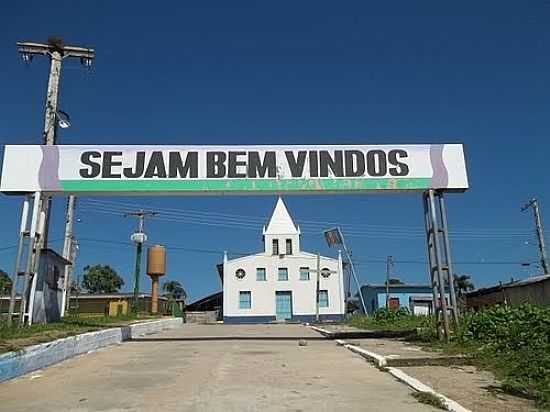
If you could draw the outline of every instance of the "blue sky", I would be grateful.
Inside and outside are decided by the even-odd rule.
[[[523,267],[516,262],[538,260],[532,217],[519,209],[532,196],[539,197],[545,222],[550,209],[550,196],[547,185],[550,121],[550,59],[549,2],[498,1],[449,3],[433,1],[349,2],[302,1],[258,2],[158,2],[62,1],[53,4],[29,0],[5,5],[0,16],[1,60],[0,143],[40,143],[48,65],[46,58],[37,58],[27,67],[19,60],[14,43],[19,40],[44,41],[51,33],[63,36],[67,43],[95,47],[97,56],[93,70],[84,70],[77,61],[65,61],[59,106],[70,114],[74,126],[58,135],[60,144],[288,144],[465,143],[471,187],[467,193],[447,196],[450,228],[457,233],[452,244],[457,273],[470,273],[478,287],[538,272],[537,266]],[[261,223],[271,214],[275,197],[241,197],[103,198],[99,201],[142,204],[165,213],[145,224],[151,242],[168,244],[169,279],[181,280],[193,299],[221,288],[215,270],[222,251],[251,252],[261,248]],[[318,231],[333,221],[345,224],[355,236],[349,236],[362,281],[383,281],[386,255],[393,255],[397,262],[394,272],[404,280],[417,283],[427,280],[424,239],[418,235],[423,226],[420,195],[291,196],[285,200],[297,223],[311,228],[301,243],[306,250],[330,253]],[[77,270],[90,263],[110,264],[122,274],[129,290],[135,249],[117,242],[127,242],[136,222],[115,213],[121,206],[81,199],[75,233],[82,240]],[[12,272],[19,215],[20,199],[0,196],[0,267]],[[64,199],[56,199],[50,239],[61,239],[63,231]]]

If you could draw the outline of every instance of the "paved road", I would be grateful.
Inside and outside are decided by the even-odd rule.
[[[430,407],[417,403],[405,386],[397,382],[389,375],[378,370],[356,355],[330,341],[320,340],[317,333],[302,325],[185,325],[178,329],[146,337],[75,358],[17,379],[0,384],[0,410],[13,412],[22,411],[58,412],[63,411],[284,411],[434,411]],[[308,339],[308,346],[298,346],[298,338]]]

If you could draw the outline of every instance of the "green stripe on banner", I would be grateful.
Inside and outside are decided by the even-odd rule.
[[[322,178],[320,179],[195,179],[163,180],[159,179],[151,180],[61,180],[60,184],[65,191],[105,191],[109,192],[142,191],[180,191],[184,192],[217,191],[223,192],[228,191],[260,192],[267,191],[277,192],[282,191],[349,191],[372,190],[405,190],[426,189],[430,187],[431,178],[356,178],[352,179],[344,178]]]

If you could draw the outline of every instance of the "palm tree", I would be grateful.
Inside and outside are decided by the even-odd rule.
[[[180,282],[174,280],[168,281],[163,284],[163,291],[165,292],[165,296],[177,300],[186,300],[187,294]]]
[[[456,292],[459,296],[463,296],[466,292],[474,289],[474,285],[471,281],[471,276],[469,275],[459,275],[455,274],[454,277],[455,286]]]

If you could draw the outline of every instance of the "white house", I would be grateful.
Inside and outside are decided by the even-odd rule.
[[[255,323],[290,320],[297,321],[314,321],[318,309],[320,320],[341,320],[345,312],[345,301],[342,260],[340,254],[338,259],[320,256],[319,297],[319,304],[317,309],[317,254],[300,251],[300,229],[294,223],[282,199],[279,198],[268,224],[263,229],[264,250],[260,253],[229,260],[225,254],[223,265],[223,318],[225,323]]]

